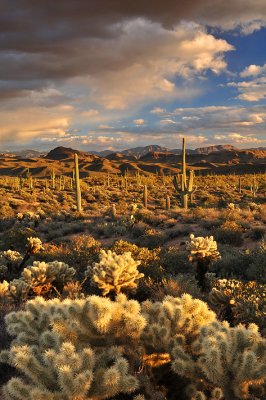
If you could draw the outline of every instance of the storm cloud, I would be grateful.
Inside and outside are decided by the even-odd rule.
[[[122,116],[116,110],[124,111],[133,120],[141,120],[146,118],[136,118],[132,109],[139,109],[153,101],[169,101],[192,98],[202,93],[202,86],[192,81],[195,76],[204,78],[207,70],[216,75],[227,71],[226,53],[234,51],[234,46],[224,39],[217,38],[215,31],[238,29],[245,35],[263,27],[266,22],[266,1],[234,0],[227,2],[223,0],[188,0],[184,1],[170,0],[160,1],[100,0],[96,1],[72,0],[59,1],[49,0],[2,0],[0,7],[0,116],[2,123],[0,130],[0,139],[3,143],[12,133],[14,140],[25,140],[42,135],[46,137],[62,130],[72,128],[77,119],[85,124],[86,117],[104,126],[114,122],[107,118],[113,110],[113,118]],[[25,116],[30,114],[29,123]],[[45,119],[50,120],[45,127]],[[176,77],[181,78],[177,84]]]

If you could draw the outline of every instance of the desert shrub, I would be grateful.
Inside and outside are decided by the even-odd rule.
[[[119,219],[116,221],[101,222],[94,224],[96,225],[91,225],[92,231],[94,233],[100,236],[105,237],[111,237],[124,236],[128,231],[130,227],[128,224],[123,221]]]
[[[228,245],[220,245],[219,250],[221,254],[221,258],[214,263],[211,270],[221,277],[233,277],[231,276],[239,277],[243,277],[245,273],[245,269],[247,268],[247,258],[244,252],[232,246]]]
[[[170,245],[170,247],[162,249],[161,253],[160,254],[160,258],[161,264],[167,273],[174,275],[181,273],[184,273],[193,272],[193,268],[191,263],[189,261],[187,256],[187,252],[176,247],[171,247]]]
[[[262,241],[260,245],[256,246],[253,250],[246,252],[246,257],[248,261],[248,264],[245,270],[245,276],[249,279],[254,279],[260,283],[265,284],[266,284],[266,245],[265,241]]]
[[[173,277],[163,278],[162,281],[158,282],[151,280],[145,280],[146,286],[149,287],[149,298],[154,301],[162,301],[165,296],[181,297],[184,293],[190,294],[192,297],[202,299],[203,297],[199,287],[194,276],[191,274],[186,273],[182,274],[181,273]]]
[[[221,258],[220,260],[216,261],[211,270],[216,273],[218,276],[227,278],[232,277],[240,278],[248,280],[255,280],[259,283],[266,284],[266,265],[265,248],[264,241],[252,250],[242,251],[228,245],[220,246]]]
[[[9,218],[1,218],[0,223],[0,233],[3,232],[3,233],[12,228],[15,222],[15,219],[11,217]]]
[[[9,207],[11,206],[5,203],[0,203],[0,212],[1,218],[6,219],[4,218],[9,218],[14,216],[14,212],[12,208],[13,207]]]
[[[31,237],[39,237],[38,233],[32,229],[30,228],[19,228],[15,227],[17,228],[13,228],[5,233],[4,237],[1,238],[0,245],[0,249],[2,250],[11,249],[15,249],[18,251],[22,252],[24,251],[27,244],[27,239]]]
[[[149,230],[149,226],[145,223],[140,221],[140,222],[135,223],[132,228],[132,234],[133,238],[137,238],[143,235],[148,228]]]
[[[221,227],[215,230],[214,231],[215,238],[216,238],[218,242],[224,244],[228,244],[236,246],[240,246],[243,242],[242,232],[243,234],[243,232],[240,226],[234,221],[226,221]]]
[[[49,261],[56,260],[62,261],[66,263],[75,268],[77,278],[82,280],[84,277],[84,273],[86,269],[88,264],[98,261],[100,249],[101,244],[90,235],[81,235],[72,238],[68,241],[58,244],[60,245],[53,244],[49,244],[45,245],[45,249],[39,257],[38,256],[39,260]]]
[[[256,227],[252,228],[249,236],[253,239],[256,240],[261,240],[264,236],[266,233],[266,228],[264,227]]]
[[[214,286],[209,296],[211,302],[218,307],[221,318],[232,313],[232,321],[228,322],[239,323],[255,323],[263,329],[266,329],[266,324],[265,320],[266,316],[266,285],[259,284],[255,281],[244,282],[239,280],[233,279],[229,280],[225,279],[219,279],[214,282]]]
[[[163,232],[153,229],[147,229],[144,234],[137,239],[136,238],[136,243],[140,246],[146,247],[150,249],[155,249],[153,248],[159,247],[164,244],[164,243],[167,239],[167,235]]]
[[[163,225],[164,221],[166,221],[168,217],[166,215],[162,214],[157,214],[151,211],[146,209],[141,209],[143,210],[137,210],[136,214],[135,212],[135,217],[137,221],[141,221],[155,227],[158,226]]]
[[[168,230],[167,234],[169,239],[173,239],[179,237],[186,236],[191,232],[191,228],[188,226],[177,226],[173,227],[169,230]]]

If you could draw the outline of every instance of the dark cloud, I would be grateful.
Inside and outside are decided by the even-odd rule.
[[[245,23],[252,20],[266,18],[266,0],[244,1],[234,0],[227,2],[220,0],[186,0],[182,1],[172,0],[158,0],[154,1],[132,0],[67,0],[63,1],[45,0],[2,0],[0,8],[0,74],[1,80],[9,81],[12,87],[12,81],[26,81],[28,86],[34,85],[38,90],[52,81],[61,80],[86,74],[96,74],[98,70],[104,67],[110,70],[120,68],[131,60],[132,54],[128,57],[113,57],[110,61],[103,52],[101,59],[93,57],[98,45],[97,40],[105,41],[107,53],[108,41],[120,36],[122,28],[121,22],[141,17],[150,21],[158,22],[169,29],[182,20],[194,21],[211,25],[231,27],[238,23]],[[14,96],[20,91],[11,91]],[[25,94],[25,87],[20,94]],[[6,97],[5,90],[2,95]]]
[[[178,98],[190,98],[200,93],[201,88],[189,83],[189,78],[195,74],[204,74],[208,69],[217,74],[226,69],[225,52],[233,50],[232,46],[224,40],[220,40],[207,33],[205,25],[226,29],[242,26],[242,31],[247,34],[262,26],[266,18],[266,0],[233,0],[229,1],[219,0],[32,0],[0,0],[0,7],[0,107],[2,126],[0,132],[0,139],[4,140],[12,134],[13,140],[30,137],[37,137],[48,131],[55,135],[61,134],[71,123],[74,113],[71,107],[77,107],[76,121],[80,118],[78,111],[97,108],[105,108],[103,115],[107,114],[109,110],[132,110],[150,101],[171,100]],[[187,83],[176,88],[174,79],[177,73]],[[102,123],[109,122],[103,118]]]

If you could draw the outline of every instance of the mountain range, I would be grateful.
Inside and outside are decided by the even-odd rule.
[[[102,150],[104,151],[89,151],[87,152],[83,151],[73,150],[74,152],[82,154],[91,154],[96,155],[102,157],[108,157],[111,155],[116,155],[120,154],[137,159],[139,159],[149,153],[155,152],[166,153],[178,154],[182,154],[182,149],[171,149],[157,145],[150,145],[146,146],[131,148],[120,151]],[[22,158],[35,158],[42,157],[46,156],[55,150],[60,158],[59,153],[63,151],[67,152],[66,147],[60,146],[48,152],[39,151],[30,149],[13,151],[0,151],[0,155],[4,155],[12,157],[14,156]],[[188,154],[208,154],[214,152],[220,152],[226,150],[232,151],[253,150],[266,150],[266,147],[251,148],[245,149],[240,149],[234,146],[229,144],[223,145],[216,145],[201,147],[194,149],[187,149],[186,152]],[[69,149],[70,153],[73,149]],[[66,156],[63,158],[67,158]]]
[[[89,176],[87,174],[110,173],[123,173],[127,171],[134,174],[138,171],[143,174],[148,175],[152,173],[161,174],[172,175],[181,171],[182,156],[181,149],[176,149],[172,150],[156,145],[139,147],[118,152],[110,152],[104,156],[100,153],[86,152],[64,147],[57,147],[45,154],[40,152],[28,150],[24,152],[4,153],[0,154],[0,175],[6,175],[19,176],[24,174],[28,168],[33,176],[45,177],[49,176],[52,168],[57,175],[62,174],[71,176],[73,168],[73,157],[76,152],[79,158],[79,164],[81,177]],[[243,173],[266,172],[266,148],[248,149],[239,149],[230,145],[219,145],[198,148],[194,150],[187,149],[187,161],[188,169],[192,169],[203,174],[212,172],[216,173]]]

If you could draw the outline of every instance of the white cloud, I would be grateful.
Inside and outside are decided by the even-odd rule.
[[[108,129],[112,129],[113,127],[107,124],[101,124],[97,127],[100,129],[104,129],[102,130]]]
[[[96,68],[85,76],[68,81],[66,87],[71,84],[79,87],[90,100],[110,110],[118,109],[122,110],[132,107],[140,107],[152,101],[171,101],[175,99],[190,99],[200,94],[202,90],[199,85],[194,82],[193,78],[204,74],[209,70],[216,74],[226,71],[227,66],[224,58],[224,54],[235,49],[225,40],[216,38],[207,32],[204,27],[194,23],[181,23],[170,30],[158,23],[140,18],[117,24],[116,29],[120,34],[113,39],[90,39],[89,48],[93,49],[91,55]],[[176,85],[174,81],[177,76],[189,80],[183,84]]]
[[[256,65],[254,64],[250,65],[243,70],[240,74],[240,76],[246,78],[246,77],[255,76],[261,75],[266,73],[266,63],[262,66]]]
[[[159,107],[157,107],[153,108],[150,112],[150,113],[155,114],[161,114],[166,112],[167,111],[163,108]]]
[[[164,125],[168,125],[175,124],[177,123],[172,119],[164,119],[160,120],[160,123]]]
[[[262,77],[260,78],[256,78],[252,80],[248,81],[234,82],[230,82],[226,85],[230,87],[234,87],[238,90],[239,94],[236,98],[246,101],[251,102],[256,102],[265,98],[266,96],[266,78]]]
[[[226,139],[230,140],[228,141],[232,141],[235,143],[261,143],[264,141],[261,139],[259,139],[249,134],[243,135],[244,134],[235,133],[235,132],[227,135]]]
[[[141,119],[136,119],[133,121],[135,125],[140,126],[145,124],[145,120],[140,118]]]
[[[84,111],[80,114],[85,117],[94,117],[99,115],[99,111],[95,109],[90,109],[86,111]]]

